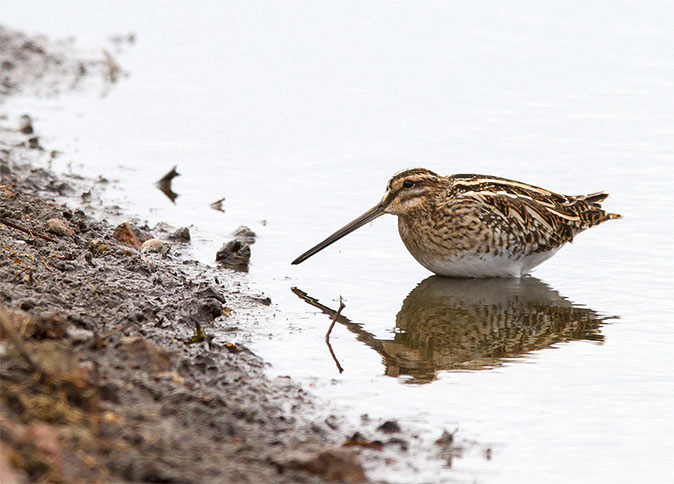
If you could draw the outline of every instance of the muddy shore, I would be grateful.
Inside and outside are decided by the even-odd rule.
[[[97,190],[106,190],[106,180],[86,180],[78,176],[58,176],[47,169],[60,147],[44,146],[28,112],[17,118],[0,114],[0,453],[2,483],[43,482],[368,482],[367,469],[413,460],[408,450],[418,437],[405,431],[395,422],[376,422],[354,428],[288,378],[271,379],[264,374],[265,362],[239,342],[221,337],[252,320],[273,317],[276,310],[265,297],[249,290],[243,273],[203,265],[188,258],[189,231],[163,224],[153,227],[129,218],[133,234],[141,240],[161,240],[140,247],[104,218],[107,209],[96,207]],[[89,82],[111,88],[123,72],[107,51],[83,55],[70,41],[56,42],[29,36],[0,26],[0,105],[10,95],[57,95],[65,90],[86,89]],[[430,448],[433,458],[448,462],[461,451],[447,433]]]

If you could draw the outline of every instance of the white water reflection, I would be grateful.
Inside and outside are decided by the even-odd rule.
[[[272,335],[253,348],[273,364],[272,372],[291,375],[353,415],[393,418],[432,432],[457,426],[463,436],[496,446],[492,460],[459,458],[447,475],[431,474],[429,482],[451,479],[487,482],[666,482],[674,480],[670,452],[674,445],[673,315],[671,254],[674,164],[674,8],[669,2],[571,3],[411,3],[367,2],[211,3],[188,7],[181,3],[41,2],[39,10],[31,2],[2,2],[3,23],[56,35],[76,35],[84,44],[99,45],[107,35],[135,31],[139,41],[117,59],[131,75],[102,100],[96,96],[54,100],[14,99],[7,113],[34,112],[36,128],[66,153],[54,166],[118,179],[123,190],[120,204],[153,220],[193,226],[195,253],[209,262],[227,234],[244,223],[260,235],[253,249],[250,279],[283,310],[274,321],[260,322],[260,332]],[[378,201],[391,174],[407,166],[423,166],[442,174],[474,172],[515,178],[570,195],[608,190],[607,208],[626,217],[585,232],[534,273],[560,311],[576,308],[589,325],[576,336],[550,328],[540,345],[525,345],[517,358],[502,359],[489,371],[447,371],[443,346],[398,332],[396,318],[411,290],[429,274],[412,259],[399,241],[393,217],[383,217],[295,268],[288,263],[303,250]],[[345,315],[395,355],[412,348],[433,370],[433,382],[416,386],[388,376],[386,360],[341,325],[334,330],[330,341],[346,372],[339,376],[322,340],[330,318],[292,294],[293,286],[333,309],[340,294],[346,298]],[[174,205],[151,185],[176,163],[182,175],[171,186],[180,196]],[[500,332],[478,332],[466,347],[475,351]],[[458,318],[443,330],[460,334],[467,326]],[[516,325],[514,338],[538,333]],[[208,205],[224,197],[223,214]],[[108,192],[111,201],[120,202],[118,193]],[[546,317],[544,307],[532,317]],[[383,476],[394,481],[412,477]]]

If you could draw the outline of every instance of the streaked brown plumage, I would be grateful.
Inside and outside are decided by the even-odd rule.
[[[621,216],[603,211],[600,204],[609,194],[602,192],[577,196],[561,195],[529,184],[497,177],[471,174],[465,175],[440,176],[427,169],[415,168],[396,173],[388,183],[386,192],[380,203],[296,259],[292,264],[297,264],[354,230],[385,213],[397,215],[400,235],[406,247],[420,264],[439,275],[465,277],[519,277],[554,254],[564,244],[572,241],[576,234],[597,224]]]
[[[601,315],[591,309],[574,304],[535,277],[519,278],[461,279],[430,276],[415,287],[405,298],[395,318],[395,330],[390,334],[378,336],[367,331],[363,324],[353,321],[295,287],[293,292],[304,301],[335,320],[357,336],[358,340],[379,353],[386,368],[386,374],[392,376],[408,375],[407,383],[424,383],[434,380],[439,370],[478,370],[492,368],[531,352],[544,350],[560,342],[576,340],[586,340],[601,343],[605,340],[600,329],[611,316]]]

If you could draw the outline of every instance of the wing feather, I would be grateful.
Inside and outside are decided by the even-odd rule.
[[[526,243],[532,243],[542,250],[550,249],[571,241],[576,234],[592,226],[617,216],[603,211],[599,203],[608,197],[608,193],[600,192],[577,196],[569,196],[556,193],[523,183],[500,178],[477,175],[458,175],[451,178],[454,199],[473,199],[481,205],[481,210],[490,212],[493,216],[501,217],[505,230],[509,230]]]

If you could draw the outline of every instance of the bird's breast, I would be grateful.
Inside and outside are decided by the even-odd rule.
[[[529,253],[518,246],[509,234],[496,228],[487,226],[476,217],[464,216],[458,223],[450,221],[438,226],[428,222],[420,224],[419,219],[399,218],[399,233],[404,244],[413,257],[424,267],[439,275],[453,277],[519,277],[553,255],[556,249],[543,252]]]

